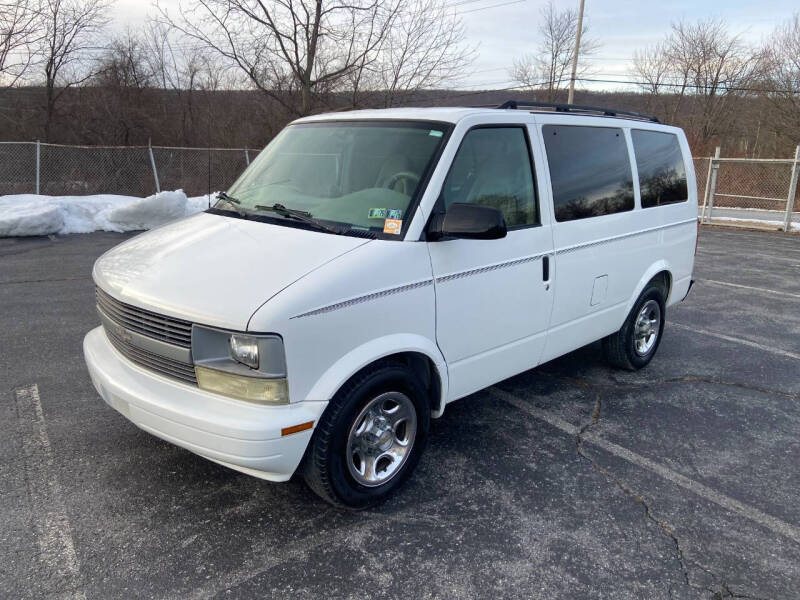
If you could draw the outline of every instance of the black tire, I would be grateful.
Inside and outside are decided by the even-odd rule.
[[[367,368],[347,382],[330,402],[315,430],[301,466],[301,471],[308,486],[323,499],[336,506],[359,510],[371,507],[383,501],[406,481],[416,466],[426,444],[430,423],[430,402],[424,386],[408,367],[398,362],[383,362]],[[411,401],[416,413],[416,427],[408,454],[399,468],[385,483],[372,487],[361,485],[351,474],[347,462],[347,447],[348,437],[356,419],[367,405],[378,397],[388,392],[402,393]]]
[[[661,342],[665,320],[665,295],[663,287],[657,283],[650,282],[637,300],[619,331],[603,339],[603,351],[607,361],[612,365],[619,368],[633,371],[643,368],[650,362],[656,353]],[[637,352],[635,336],[636,322],[642,309],[651,301],[657,303],[660,313],[656,337],[653,344],[646,353]]]

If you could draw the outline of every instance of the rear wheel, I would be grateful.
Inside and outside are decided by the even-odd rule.
[[[629,370],[637,370],[647,365],[652,359],[660,344],[664,326],[665,304],[664,292],[661,286],[651,282],[641,294],[619,331],[603,339],[603,349],[608,362],[617,367]]]
[[[384,500],[407,479],[417,464],[427,439],[430,415],[429,401],[424,387],[410,369],[399,363],[384,363],[367,369],[347,383],[331,401],[314,433],[305,457],[302,469],[305,480],[311,489],[327,501],[335,505],[359,509],[370,507]]]

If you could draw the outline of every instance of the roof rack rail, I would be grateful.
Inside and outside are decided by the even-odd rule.
[[[600,114],[604,116],[615,117],[621,116],[658,123],[661,121],[655,116],[636,112],[611,109],[600,107],[529,101],[523,101],[509,100],[495,108],[500,109],[535,108],[546,108],[554,110],[555,112],[574,113],[591,113]]]

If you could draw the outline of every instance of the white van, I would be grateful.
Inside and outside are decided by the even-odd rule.
[[[105,401],[142,429],[222,465],[270,481],[286,481],[298,470],[316,493],[334,504],[363,509],[383,499],[411,474],[425,446],[430,418],[441,416],[448,403],[601,338],[609,363],[627,369],[640,369],[654,357],[662,335],[666,308],[684,299],[691,285],[697,229],[696,180],[684,132],[646,116],[585,107],[508,103],[497,109],[441,108],[372,110],[312,116],[287,125],[209,211],[137,236],[106,252],[93,267],[100,326],[86,335],[83,349],[92,381]]]

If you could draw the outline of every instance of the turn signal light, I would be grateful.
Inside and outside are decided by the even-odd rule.
[[[292,426],[283,428],[281,430],[281,436],[285,436],[313,428],[314,421],[307,422]]]

